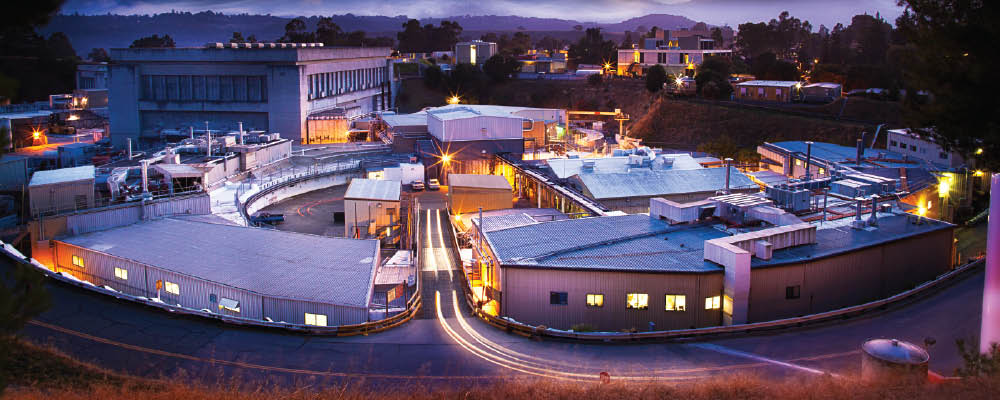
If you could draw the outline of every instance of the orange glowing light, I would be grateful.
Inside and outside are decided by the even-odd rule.
[[[459,96],[455,95],[453,95],[447,99],[447,103],[450,104],[454,105],[455,104],[459,104],[461,99],[460,98]]]
[[[40,137],[41,133],[42,132],[36,129],[37,130],[33,130],[32,133],[33,139],[38,140]]]
[[[441,157],[441,161],[446,164],[450,163],[451,159],[452,161],[452,156],[449,154],[443,154]]]

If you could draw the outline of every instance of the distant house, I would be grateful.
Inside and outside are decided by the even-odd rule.
[[[825,103],[835,101],[842,97],[842,85],[837,83],[823,82],[804,85],[801,90],[804,101],[808,102]]]
[[[456,43],[454,53],[455,62],[459,64],[463,63],[477,65],[482,65],[491,57],[498,52],[496,43],[477,40]]]
[[[798,96],[797,88],[801,87],[799,82],[793,81],[777,81],[755,80],[740,83],[736,85],[735,98],[741,100],[781,102],[791,102]]]
[[[696,68],[705,60],[714,57],[730,57],[733,50],[718,48],[710,33],[700,34],[695,31],[679,31],[657,30],[654,37],[644,39],[638,49],[618,49],[617,75],[644,75],[650,66],[661,65],[669,74],[688,76],[694,76]]]
[[[960,167],[965,165],[965,161],[961,154],[953,151],[946,151],[933,140],[930,133],[921,134],[919,130],[901,129],[888,130],[887,149],[902,154],[905,158],[918,159],[924,161],[933,165],[938,168],[946,170]]]

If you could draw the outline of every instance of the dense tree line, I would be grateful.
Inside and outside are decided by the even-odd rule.
[[[47,99],[49,94],[70,92],[75,87],[75,68],[78,58],[68,37],[61,32],[52,33],[47,38],[37,33],[37,28],[46,23],[61,5],[63,1],[42,0],[19,4],[17,11],[10,10],[0,17],[0,85],[0,102],[22,102],[43,100]]]
[[[392,39],[385,37],[368,38],[364,31],[358,30],[351,32],[346,32],[329,17],[321,17],[317,22],[315,31],[309,31],[305,20],[296,18],[288,22],[285,27],[285,34],[276,41],[287,43],[322,43],[326,46],[339,46],[356,47],[360,46],[379,47],[389,47],[393,45]],[[233,33],[235,39],[237,33]]]
[[[419,21],[415,19],[411,19],[402,25],[403,30],[397,34],[397,39],[398,43],[397,50],[404,53],[426,53],[436,51],[447,51],[453,49],[458,40],[462,32],[462,28],[457,22],[447,21],[441,21],[439,25],[435,26],[431,24],[421,25]]]
[[[588,28],[582,38],[576,43],[571,45],[568,52],[571,63],[575,65],[584,64],[592,64],[601,65],[605,63],[617,64],[617,52],[618,46],[613,40],[604,40],[602,33],[600,28]]]

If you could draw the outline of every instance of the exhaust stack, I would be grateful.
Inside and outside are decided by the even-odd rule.
[[[725,158],[726,175],[725,180],[725,194],[730,194],[730,182],[731,168],[731,164],[733,160],[732,158]]]
[[[805,170],[805,178],[807,181],[811,179],[811,147],[813,143],[812,141],[806,141],[807,149],[806,153]]]

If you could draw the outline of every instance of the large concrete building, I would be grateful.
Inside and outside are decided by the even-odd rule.
[[[158,139],[162,130],[207,129],[218,131],[236,131],[239,121],[247,131],[278,132],[284,138],[306,143],[313,142],[306,121],[311,115],[335,111],[346,119],[386,108],[388,104],[389,48],[331,48],[316,44],[263,43],[224,45],[220,43],[198,48],[146,48],[112,49],[110,68],[110,104],[111,134],[114,144],[121,146],[128,139]]]
[[[654,38],[645,38],[639,48],[618,50],[617,75],[644,75],[648,68],[657,65],[663,66],[667,73],[679,76],[694,76],[697,66],[711,57],[730,57],[733,50],[717,48],[715,41],[710,36],[694,35],[679,35],[684,32],[657,30]]]
[[[603,331],[682,329],[757,322],[828,311],[891,296],[940,275],[951,268],[953,225],[937,221],[917,219],[898,210],[877,212],[877,224],[857,224],[850,218],[808,224],[774,207],[766,198],[737,194],[700,202],[684,204],[655,199],[652,214],[597,217],[540,222],[522,218],[484,217],[482,241],[476,238],[477,229],[471,229],[473,249],[483,243],[473,272],[482,287],[474,290],[485,310],[524,323],[560,329],[587,328]],[[732,229],[735,216],[747,224]]]
[[[487,42],[479,40],[456,43],[454,53],[456,64],[463,63],[477,65],[483,65],[491,57],[497,53],[497,44],[492,42]]]

